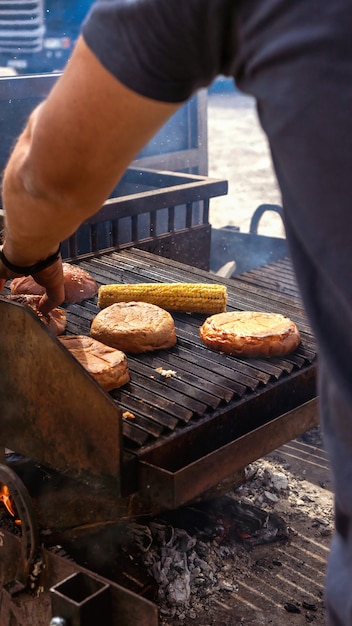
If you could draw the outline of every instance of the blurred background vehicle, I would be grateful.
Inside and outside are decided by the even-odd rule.
[[[80,25],[94,0],[0,0],[0,67],[12,70],[18,74],[29,73],[55,72],[62,70],[70,55],[79,33]]]

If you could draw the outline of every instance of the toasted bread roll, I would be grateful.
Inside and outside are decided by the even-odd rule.
[[[104,389],[107,391],[117,388],[129,382],[130,378],[129,370],[126,355],[121,351],[110,347],[90,337],[81,335],[75,336],[67,336],[59,337],[59,340]]]
[[[63,271],[65,295],[65,303],[77,303],[94,296],[98,293],[98,286],[96,282],[89,273],[78,266],[67,263],[63,263]],[[42,295],[45,289],[34,280],[32,276],[26,276],[15,278],[11,281],[10,286],[11,293],[15,295],[21,294],[38,295]]]
[[[106,344],[128,353],[140,353],[172,347],[176,342],[176,337],[174,321],[170,313],[155,305],[142,302],[124,302],[113,304],[99,312],[93,320],[91,325],[90,336]]]
[[[199,329],[200,337],[207,346],[228,354],[245,357],[265,357],[282,356],[296,349],[300,342],[300,334],[294,322],[287,317],[281,314],[250,311],[236,312],[235,311],[218,314],[208,317]]]

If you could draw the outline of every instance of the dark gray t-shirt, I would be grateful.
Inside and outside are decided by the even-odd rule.
[[[294,116],[300,107],[305,107],[313,79],[326,71],[326,60],[322,63],[320,48],[324,38],[334,38],[333,13],[327,0],[296,0],[290,3],[285,0],[101,0],[96,2],[83,25],[82,33],[87,44],[104,66],[126,86],[149,98],[169,102],[181,102],[187,99],[199,88],[209,86],[217,75],[233,76],[240,88],[254,95],[259,103],[270,105],[271,124],[275,118],[282,127],[290,116]],[[330,35],[325,28],[331,20],[332,26]],[[265,128],[267,120],[261,119]],[[309,63],[305,62],[309,53]]]
[[[220,74],[232,75],[235,71],[236,27],[238,2],[230,2],[226,0],[102,0],[97,2],[83,26],[83,35],[87,44],[108,70],[127,86],[141,94],[154,99],[171,102],[180,102],[189,98],[195,90],[210,84],[215,77]]]

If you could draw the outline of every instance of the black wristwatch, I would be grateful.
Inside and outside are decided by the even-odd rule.
[[[13,272],[26,276],[32,275],[43,270],[47,268],[58,260],[60,256],[61,244],[60,244],[56,252],[45,259],[34,264],[29,266],[22,266],[16,265],[10,262],[6,257],[2,249],[0,249],[0,259],[7,268]]]

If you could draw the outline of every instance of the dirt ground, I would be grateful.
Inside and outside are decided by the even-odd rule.
[[[187,604],[170,608],[164,596],[160,601],[161,626],[191,625],[195,623],[199,626],[258,626],[262,625],[283,626],[299,626],[309,623],[319,626],[326,624],[323,596],[325,571],[333,527],[333,500],[329,465],[317,427],[298,440],[289,443],[247,469],[247,481],[226,495],[238,504],[246,503],[277,517],[282,532],[267,541],[255,543],[245,540],[237,533],[212,539],[203,549],[203,560],[212,566],[212,578],[208,579],[206,567],[196,567],[196,576],[190,566],[190,596]],[[248,232],[251,215],[257,206],[263,203],[280,204],[280,196],[272,169],[266,140],[258,124],[253,100],[235,92],[209,96],[208,140],[209,144],[209,175],[218,178],[226,178],[229,182],[229,195],[211,200],[210,221],[216,228],[230,223],[237,226],[244,232]],[[276,214],[268,213],[261,222],[260,233],[279,237],[284,236],[282,223]]]
[[[262,204],[281,204],[281,198],[271,164],[270,154],[265,135],[259,125],[253,100],[235,91],[221,94],[210,94],[208,101],[208,168],[209,176],[228,180],[229,190],[227,195],[212,199],[210,205],[210,220],[213,226],[218,228],[227,224],[236,225],[244,232],[248,232],[251,217],[255,209]],[[281,220],[275,213],[267,212],[260,224],[260,234],[275,236],[285,236]]]

